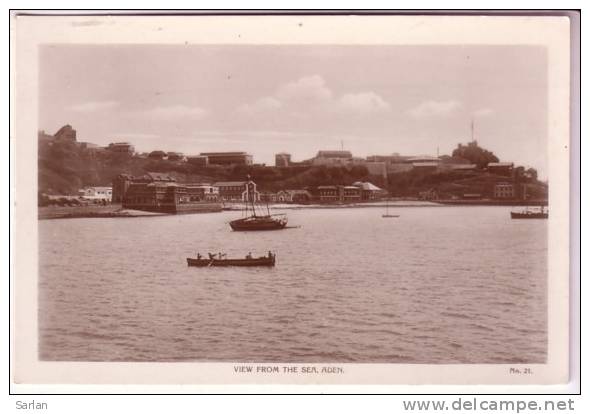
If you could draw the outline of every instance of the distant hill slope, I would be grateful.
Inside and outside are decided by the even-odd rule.
[[[185,163],[154,160],[107,152],[95,154],[80,148],[72,143],[61,143],[55,142],[50,145],[46,143],[40,143],[39,148],[38,178],[39,182],[39,192],[51,194],[75,195],[80,188],[87,186],[110,186],[114,177],[122,173],[134,175],[141,175],[147,172],[165,172],[175,176],[180,181],[210,181],[218,179],[209,173],[195,168]]]
[[[163,172],[175,177],[180,182],[207,182],[244,180],[250,175],[262,191],[278,191],[282,189],[296,189],[314,185],[340,184],[369,179],[367,170],[363,167],[355,167],[348,169],[341,167],[332,167],[297,166],[286,168],[278,168],[256,165],[214,166],[202,167],[179,161],[157,160],[115,153],[107,151],[98,153],[85,150],[70,142],[43,142],[39,141],[39,168],[38,172],[39,192],[56,195],[76,195],[79,189],[88,186],[110,186],[114,177],[123,173],[139,176],[149,172]]]

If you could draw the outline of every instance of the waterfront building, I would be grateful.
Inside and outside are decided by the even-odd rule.
[[[212,185],[217,187],[219,192],[219,197],[221,201],[240,201],[247,202],[247,193],[246,189],[247,181],[231,181],[227,182],[217,182]],[[256,184],[252,182],[253,186],[254,201],[260,201],[260,194],[256,188]]]
[[[127,191],[133,179],[132,175],[126,174],[120,174],[114,178],[112,184],[112,203],[121,203],[125,194]]]
[[[353,185],[354,186],[345,186],[339,187],[340,193],[341,201],[348,202],[360,202],[362,199],[362,189],[358,187]]]
[[[126,208],[149,211],[165,212],[172,213],[176,212],[176,205],[190,201],[186,197],[186,189],[182,190],[178,184],[174,182],[133,182],[129,187],[123,199],[122,207]]]
[[[220,165],[253,165],[253,156],[245,152],[206,152],[204,153],[200,153],[201,156],[207,156],[209,164]]]
[[[494,198],[506,198],[510,199],[514,198],[515,194],[514,187],[511,183],[501,182],[500,183],[496,183],[494,187]]]
[[[267,192],[260,192],[260,201],[263,202],[268,203],[272,203],[277,202],[277,193]]]
[[[361,201],[370,201],[379,200],[387,196],[387,191],[369,182],[359,182],[361,181],[353,183],[353,185],[361,190]]]
[[[320,202],[336,202],[340,201],[338,187],[330,185],[330,186],[317,186],[317,192]]]
[[[198,184],[185,184],[189,198],[189,201],[206,201],[215,202],[219,201],[219,188],[213,185],[207,184]]]
[[[291,163],[291,154],[285,153],[279,153],[275,155],[275,166],[278,167],[288,167]]]
[[[105,201],[112,202],[112,187],[100,186],[102,187],[87,187],[79,191],[80,196],[85,199],[90,200],[101,201]]]
[[[318,186],[316,190],[319,201],[323,203],[344,202],[360,202],[362,199],[362,189],[356,186],[329,185],[331,186]]]
[[[221,211],[221,206],[217,201],[215,188],[207,184],[180,184],[172,177],[166,174],[158,173],[148,173],[139,177],[132,177],[126,185],[127,189],[123,195],[122,204],[124,208],[158,212],[174,213]],[[130,176],[122,175],[118,177],[119,181],[126,181]]]

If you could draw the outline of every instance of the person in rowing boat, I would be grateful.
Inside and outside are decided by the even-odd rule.
[[[252,255],[250,251],[246,256],[246,259],[252,259]]]
[[[199,261],[202,257],[202,256],[198,251],[197,253],[197,258]]]
[[[216,257],[216,255],[211,253],[208,253],[209,258],[210,260],[214,260]]]
[[[273,256],[271,251],[268,251],[268,257],[271,258],[273,257],[271,256]]]

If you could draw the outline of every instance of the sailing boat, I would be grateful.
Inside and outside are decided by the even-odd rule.
[[[389,199],[387,199],[386,202],[386,213],[381,216],[384,218],[396,218],[400,216],[398,215],[393,215],[389,214]]]
[[[246,192],[245,217],[243,218],[234,220],[229,223],[231,227],[234,231],[247,231],[270,230],[279,230],[285,228],[287,224],[287,218],[285,214],[275,214],[271,215],[268,204],[266,214],[257,213],[255,201],[255,185],[250,179],[246,185]]]

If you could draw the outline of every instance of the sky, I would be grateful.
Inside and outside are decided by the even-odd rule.
[[[129,141],[140,151],[179,151],[189,155],[210,151],[248,151],[256,162],[274,166],[274,153],[290,152],[294,161],[309,159],[320,150],[345,149],[360,157],[378,154],[425,155],[450,154],[457,144],[471,141],[471,120],[474,124],[474,137],[480,145],[493,152],[502,160],[538,169],[540,178],[547,177],[547,60],[545,48],[537,46],[401,46],[381,45],[361,46],[307,45],[46,45],[39,50],[39,129],[52,134],[67,123],[77,130],[78,140],[104,145],[112,142]]]

